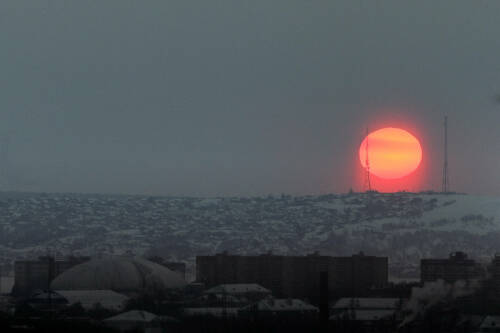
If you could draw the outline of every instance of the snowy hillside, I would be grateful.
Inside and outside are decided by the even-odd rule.
[[[233,253],[253,254],[271,251],[278,254],[306,254],[314,251],[334,255],[348,255],[361,251],[370,254],[389,256],[392,277],[414,277],[418,275],[419,258],[435,256],[445,257],[452,251],[463,250],[472,257],[486,261],[500,249],[500,198],[463,195],[417,194],[406,193],[386,194],[354,194],[290,197],[212,198],[208,199],[192,198],[58,194],[0,193],[0,263],[7,267],[14,259],[45,254],[49,249],[52,253],[92,255],[132,253],[140,255],[158,254],[173,260],[186,261],[192,270],[195,256],[226,251]]]

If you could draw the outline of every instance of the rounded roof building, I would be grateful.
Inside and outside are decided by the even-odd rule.
[[[151,289],[172,289],[185,287],[186,281],[177,273],[172,271],[165,267],[144,259],[135,257],[109,257],[101,259],[94,259],[73,267],[59,275],[52,282],[50,287],[54,290],[110,290],[126,292],[133,292]]]

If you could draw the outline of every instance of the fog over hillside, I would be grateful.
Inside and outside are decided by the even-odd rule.
[[[368,254],[389,256],[391,276],[395,278],[409,278],[418,276],[419,259],[423,257],[447,257],[450,252],[461,250],[477,259],[487,261],[500,249],[500,197],[475,196],[460,194],[411,193],[373,194],[360,193],[313,196],[287,196],[206,198],[57,194],[15,193],[0,193],[0,260],[5,272],[9,270],[14,259],[32,258],[49,252],[58,255],[75,254],[97,256],[112,254],[161,255],[168,259],[186,262],[193,277],[195,256],[225,251],[242,254],[257,254],[271,251],[277,254],[307,254],[316,251],[330,255],[348,255],[362,251]]]

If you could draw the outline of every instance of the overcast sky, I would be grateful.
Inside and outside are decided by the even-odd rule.
[[[56,192],[138,193],[193,196],[260,195],[271,193],[309,194],[346,191],[351,187],[359,189],[357,151],[366,127],[401,126],[420,138],[424,152],[420,189],[440,189],[442,157],[442,118],[447,113],[450,119],[450,169],[452,190],[500,195],[500,103],[494,101],[500,90],[500,1],[268,1],[5,1],[0,2],[0,166],[3,189]]]

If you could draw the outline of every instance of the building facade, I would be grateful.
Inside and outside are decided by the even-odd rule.
[[[223,253],[212,256],[197,256],[196,261],[196,276],[197,282],[202,282],[209,288],[220,284],[235,283],[257,283],[272,291],[275,296],[306,299],[314,303],[318,303],[320,292],[320,272],[328,272],[329,293],[333,296],[363,296],[370,288],[385,286],[388,282],[388,261],[386,257],[373,257],[360,254],[349,257],[338,257],[324,256],[317,253],[304,256],[283,256],[268,254],[249,256],[231,255]]]
[[[357,297],[368,296],[370,290],[376,288],[382,288],[388,285],[388,257],[365,256],[362,252],[348,257],[333,257],[333,268],[330,270],[331,274],[330,282],[332,293],[337,297]]]
[[[61,260],[48,256],[40,257],[37,260],[28,260],[16,261],[14,265],[15,278],[14,282],[13,293],[18,296],[28,296],[35,290],[50,290],[50,282],[58,275],[74,266],[90,260],[90,257],[69,257]]]
[[[449,258],[445,259],[421,259],[420,269],[421,267],[421,283],[435,281],[441,279],[448,283],[453,283],[459,280],[464,280],[466,281],[480,278],[484,276],[484,271],[480,264],[476,263],[473,259],[469,259],[465,253],[461,252],[455,252],[450,254]]]

